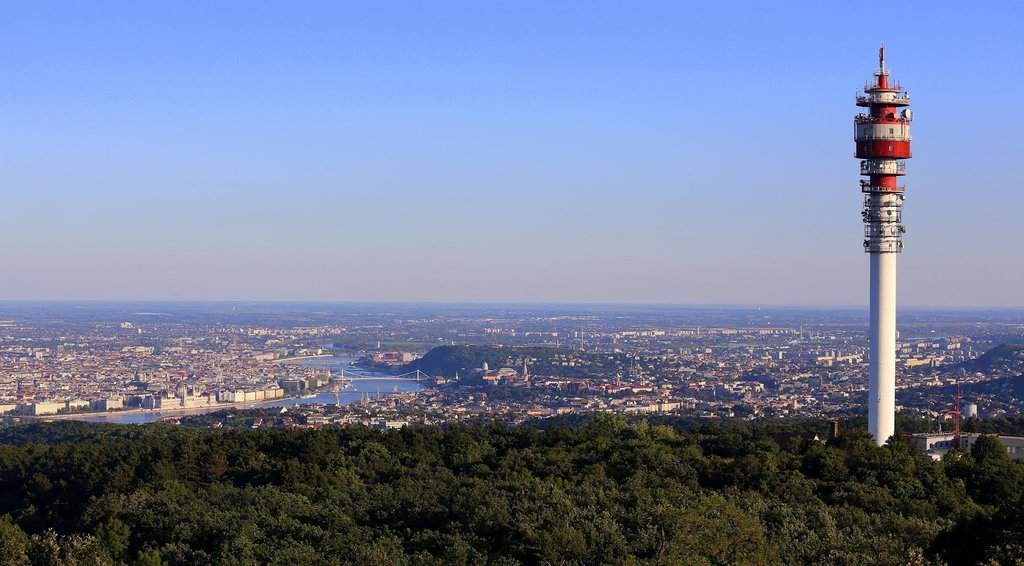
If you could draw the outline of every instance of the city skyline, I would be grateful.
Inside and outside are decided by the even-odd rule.
[[[862,16],[856,7],[806,6],[781,12],[754,5],[689,8],[650,2],[633,11],[607,4],[557,8],[537,3],[502,7],[467,4],[346,8],[321,3],[283,9],[105,4],[97,7],[51,2],[1,8],[0,46],[12,54],[0,102],[0,116],[8,133],[0,142],[0,185],[6,187],[0,300],[218,300],[801,305],[867,305],[850,116],[854,93],[868,78],[877,43],[885,41],[898,76],[911,88],[920,139],[909,167],[909,254],[900,259],[900,306],[1020,306],[1024,267],[1014,260],[1023,241],[1021,176],[1012,157],[1021,151],[1019,112],[998,113],[1024,95],[1024,81],[1015,70],[1024,46],[1014,27],[1022,10],[1018,5],[930,6],[914,12],[892,38],[851,33]],[[994,120],[967,109],[960,77],[979,82]],[[966,192],[982,193],[964,206]]]

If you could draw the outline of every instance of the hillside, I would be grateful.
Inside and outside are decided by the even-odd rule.
[[[1024,345],[1018,344],[1002,344],[991,349],[964,366],[971,371],[986,373],[998,372],[1008,372],[1019,375],[1024,373]]]
[[[528,368],[531,374],[538,375],[566,377],[582,377],[611,376],[628,366],[629,360],[623,355],[600,355],[548,347],[510,347],[465,345],[461,346],[440,346],[431,350],[421,358],[403,366],[402,372],[420,370],[430,375],[452,377],[458,372],[462,377],[469,377],[475,369],[481,368],[485,361],[491,370],[509,366],[521,372],[524,360],[528,362]]]

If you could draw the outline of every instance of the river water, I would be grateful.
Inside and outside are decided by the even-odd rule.
[[[412,381],[391,378],[387,373],[355,367],[353,364],[357,358],[346,356],[342,357],[322,357],[296,360],[288,363],[308,367],[329,368],[333,375],[337,375],[343,370],[346,378],[358,378],[336,396],[333,390],[325,390],[311,397],[282,399],[258,404],[248,405],[244,408],[290,407],[305,404],[326,404],[338,402],[344,405],[359,400],[362,396],[400,392],[413,392],[422,389],[422,384]],[[186,414],[199,414],[212,412],[227,408],[222,406],[196,408],[192,410],[153,411],[142,413],[120,414],[116,412],[100,414],[85,414],[76,417],[72,420],[91,422],[105,422],[127,424],[143,424]]]

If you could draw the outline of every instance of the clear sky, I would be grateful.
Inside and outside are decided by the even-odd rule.
[[[35,0],[0,2],[0,299],[200,299],[604,302],[786,304],[867,304],[868,258],[863,252],[858,167],[852,139],[855,91],[872,75],[880,41],[887,44],[889,64],[915,102],[914,157],[908,164],[905,251],[899,259],[899,301],[905,305],[1024,305],[1024,34],[1021,2],[806,2],[316,2],[194,1],[54,2]]]

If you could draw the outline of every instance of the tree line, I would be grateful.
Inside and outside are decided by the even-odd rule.
[[[828,422],[693,424],[693,428],[603,415],[546,427],[473,424],[384,431],[363,427],[310,430],[216,430],[163,424],[128,426],[66,422],[21,425],[0,431],[0,564],[256,565],[263,564],[457,565],[462,564],[695,564],[1024,564],[1024,464],[1011,460],[996,438],[982,437],[970,453],[955,450],[943,462],[935,461],[901,437],[877,448],[867,434],[853,429],[824,442],[813,438]]]

